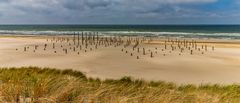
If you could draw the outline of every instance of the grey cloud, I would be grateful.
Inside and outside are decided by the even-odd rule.
[[[0,11],[2,16],[0,16],[0,23],[9,22],[16,22],[23,23],[21,22],[32,23],[140,23],[161,21],[165,21],[168,19],[175,19],[177,20],[182,18],[185,20],[192,17],[194,18],[204,16],[213,15],[206,11],[202,11],[192,7],[182,6],[183,5],[200,5],[217,2],[217,0],[2,0],[5,2],[0,4]]]
[[[112,1],[102,0],[86,0],[85,3],[88,7],[92,8],[92,9],[101,7],[105,8],[109,6],[113,3]]]

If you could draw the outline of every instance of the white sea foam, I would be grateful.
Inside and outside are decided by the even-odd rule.
[[[202,35],[217,36],[240,36],[240,33],[196,33],[182,32],[143,32],[129,31],[108,31],[110,32],[105,32],[103,33],[116,34],[146,34],[161,35]]]
[[[199,37],[216,38],[235,38],[240,39],[240,33],[198,33],[192,32],[194,33],[188,32],[157,32],[133,31],[99,31],[99,34],[102,35],[143,35],[148,36],[146,35],[155,36],[165,36],[182,37]],[[24,31],[6,30],[0,30],[0,34],[13,34],[30,35],[55,35],[66,34],[64,35],[76,33],[87,32],[97,32],[95,31]]]

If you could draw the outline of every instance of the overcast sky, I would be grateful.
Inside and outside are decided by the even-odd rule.
[[[240,0],[0,0],[0,24],[240,24]]]

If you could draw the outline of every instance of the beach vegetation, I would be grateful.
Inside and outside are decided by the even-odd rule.
[[[147,81],[140,79],[135,79],[131,77],[126,76],[122,78],[118,79],[103,79],[88,77],[83,73],[79,71],[68,69],[63,70],[51,68],[27,67],[22,67],[18,68],[0,68],[0,102],[4,103],[8,102],[27,103],[34,103],[32,102],[41,103],[53,103],[57,102],[62,103],[79,103],[83,102],[90,103],[104,103],[108,102],[121,103],[184,103],[196,103],[194,102],[203,103],[236,103],[240,102],[240,85],[236,84],[229,85],[211,84],[194,85],[192,84],[182,85],[178,85],[174,83],[161,81]]]

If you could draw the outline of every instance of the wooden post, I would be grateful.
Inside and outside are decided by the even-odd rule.
[[[97,43],[96,45],[95,43],[95,49],[99,48],[98,47]]]
[[[55,43],[53,43],[53,49],[55,49]]]
[[[93,42],[95,45],[95,37],[96,33],[94,31],[93,38]]]
[[[88,35],[86,33],[85,42],[85,47],[87,50],[88,42]]]
[[[165,42],[165,49],[167,49],[167,46]]]
[[[73,35],[74,35],[73,41],[75,46],[75,31]]]
[[[98,31],[97,34],[97,43],[99,40]]]
[[[84,40],[83,31],[82,34],[82,39],[81,37],[82,41],[82,46],[84,42]]]
[[[143,55],[145,55],[145,48],[143,48]]]
[[[78,31],[78,45],[77,46],[81,45],[80,44],[79,42],[80,38],[80,35]]]

